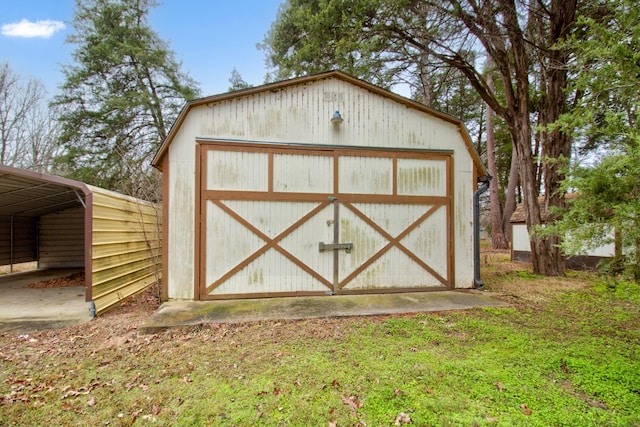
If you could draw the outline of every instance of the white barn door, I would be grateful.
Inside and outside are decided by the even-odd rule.
[[[412,291],[451,288],[453,283],[452,196],[452,159],[449,153],[367,150],[324,147],[297,147],[240,143],[201,143],[199,147],[199,201],[197,221],[197,293],[201,299],[209,299],[347,293]]]

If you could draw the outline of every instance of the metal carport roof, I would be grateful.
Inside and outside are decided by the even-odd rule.
[[[12,216],[17,215],[35,217],[77,206],[84,205],[84,197],[91,192],[84,183],[51,175],[23,170],[7,166],[0,165],[0,215]]]

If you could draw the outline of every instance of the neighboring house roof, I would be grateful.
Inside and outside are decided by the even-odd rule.
[[[524,203],[519,203],[513,213],[510,219],[510,223],[526,223],[526,212]],[[540,209],[542,222],[546,221],[548,213],[545,204],[546,196],[538,196],[538,202]],[[565,200],[569,200],[574,198],[578,195],[574,193],[565,194]]]
[[[192,108],[212,103],[226,101],[236,98],[248,96],[262,92],[280,90],[289,87],[332,78],[344,81],[414,109],[421,111],[458,126],[461,135],[478,172],[478,176],[483,176],[487,173],[462,121],[451,116],[428,107],[422,104],[361,80],[339,71],[334,70],[309,76],[301,77],[260,86],[193,100],[187,103],[182,110],[167,137],[152,160],[152,165],[161,170],[162,166],[162,160],[186,116]]]
[[[519,203],[511,216],[510,221],[512,223],[526,223],[526,213],[524,203]],[[544,201],[543,203],[544,198],[542,198],[542,204],[539,196],[539,202],[541,210],[544,209]]]

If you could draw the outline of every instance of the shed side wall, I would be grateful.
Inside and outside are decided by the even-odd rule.
[[[512,247],[513,251],[524,252],[530,252],[531,249],[529,235],[526,224],[522,223],[512,224]]]
[[[194,124],[194,117],[190,114],[185,120],[176,140],[169,148],[170,169],[168,189],[168,207],[169,211],[167,233],[171,242],[167,249],[169,255],[166,261],[168,265],[167,294],[169,299],[194,299],[195,291],[194,276],[195,256],[195,192],[195,162],[196,158]]]
[[[92,296],[98,315],[121,300],[139,292],[160,279],[161,271],[161,224],[160,206],[112,192],[92,187],[93,195],[92,224]]]
[[[453,186],[453,219],[455,268],[453,280],[455,288],[472,288],[474,283],[473,272],[473,203],[474,182],[473,165],[471,158],[460,154],[457,150],[454,162],[454,168],[453,179],[451,183]]]

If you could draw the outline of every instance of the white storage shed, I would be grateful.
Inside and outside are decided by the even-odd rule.
[[[152,163],[163,172],[163,298],[192,300],[419,291],[470,288],[474,283],[473,226],[473,197],[478,179],[487,175],[461,121],[338,71],[333,71],[195,100],[186,105]]]
[[[512,233],[511,256],[511,261],[524,262],[531,262],[531,247],[530,236],[526,221],[526,213],[524,204],[520,203],[516,208],[510,219]],[[595,268],[601,262],[613,258],[615,253],[615,245],[612,243],[607,243],[594,248],[585,250],[581,253],[568,256],[565,260],[565,264],[567,268],[578,270],[589,269]],[[543,218],[546,222],[547,213],[544,196],[539,196],[538,201]],[[573,195],[567,194],[565,199],[570,201]]]

